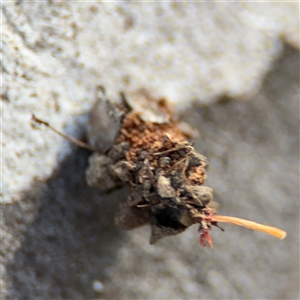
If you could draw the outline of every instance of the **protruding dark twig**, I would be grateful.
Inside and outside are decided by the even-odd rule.
[[[37,123],[42,124],[49,128],[56,133],[69,141],[74,144],[82,148],[88,149],[89,150],[93,152],[95,151],[91,146],[86,143],[79,140],[75,138],[65,134],[59,131],[50,125],[49,123],[42,120],[38,118],[33,114],[32,115],[31,120]]]

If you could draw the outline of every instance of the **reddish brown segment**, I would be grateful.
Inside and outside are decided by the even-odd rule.
[[[158,124],[150,122],[145,122],[141,119],[139,114],[135,113],[130,113],[125,116],[120,134],[116,141],[116,144],[126,141],[130,143],[130,150],[127,152],[126,157],[128,161],[135,161],[138,154],[139,153],[144,150],[148,151],[158,149],[162,147],[162,143],[163,137],[167,135],[171,136],[174,141],[184,141],[185,138],[181,131],[177,127],[177,123],[173,122],[161,124]],[[170,149],[172,146],[170,144]]]

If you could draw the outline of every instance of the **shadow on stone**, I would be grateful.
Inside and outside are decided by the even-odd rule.
[[[95,296],[92,286],[93,280],[100,280],[105,284],[105,279],[109,273],[109,267],[113,262],[121,245],[125,234],[120,232],[114,225],[114,214],[121,192],[117,190],[109,195],[101,195],[99,190],[88,187],[85,182],[84,172],[87,165],[87,160],[90,153],[85,150],[74,147],[74,152],[62,162],[59,168],[46,184],[38,183],[30,190],[23,193],[23,199],[4,212],[4,219],[7,224],[11,218],[14,222],[28,223],[25,218],[26,205],[31,206],[34,201],[36,209],[33,218],[33,222],[29,223],[23,234],[23,240],[20,249],[16,252],[13,261],[6,267],[11,285],[9,299],[28,299],[41,298],[87,299]]]

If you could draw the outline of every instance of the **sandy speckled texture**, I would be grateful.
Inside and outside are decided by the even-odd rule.
[[[3,202],[11,202],[12,197],[18,197],[20,191],[28,186],[34,178],[46,179],[57,164],[57,156],[61,145],[59,136],[50,135],[45,139],[45,132],[31,129],[29,122],[31,112],[42,118],[45,118],[61,130],[72,116],[86,112],[92,106],[96,84],[103,84],[111,98],[117,98],[120,90],[134,90],[145,86],[152,92],[168,98],[179,109],[187,108],[193,100],[200,103],[210,103],[224,96],[239,98],[249,98],[259,89],[263,76],[269,69],[272,62],[280,53],[283,39],[295,44],[294,37],[298,29],[298,4],[294,3],[252,3],[127,3],[123,2],[113,3],[31,3],[23,2],[3,4],[3,96],[4,122],[3,133],[4,141],[3,150],[6,155],[3,168]]]
[[[3,194],[1,208],[1,271],[0,292],[9,299],[172,299],[176,298],[213,299],[299,299],[299,51],[299,3],[124,3],[39,3],[11,3],[2,4],[3,74],[2,104],[3,112],[2,170]],[[169,98],[180,112],[184,112],[185,119],[202,133],[195,141],[195,148],[209,159],[208,185],[214,188],[216,201],[220,203],[219,213],[244,218],[279,227],[287,231],[286,239],[281,241],[263,234],[224,224],[225,232],[213,230],[214,249],[200,248],[198,239],[197,228],[193,226],[181,235],[163,239],[154,246],[149,245],[149,228],[145,227],[129,232],[117,230],[112,222],[118,201],[126,194],[122,189],[106,195],[86,186],[84,174],[89,152],[72,146],[44,128],[32,129],[29,122],[31,113],[49,121],[56,127],[76,136],[81,136],[86,120],[82,114],[89,110],[94,100],[95,86],[100,84],[104,85],[110,98],[117,99],[120,90],[133,90],[145,86],[152,92]],[[103,284],[103,292],[97,293],[92,288],[98,280]]]

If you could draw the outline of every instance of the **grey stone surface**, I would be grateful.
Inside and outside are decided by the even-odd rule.
[[[242,4],[159,4],[31,3],[5,4],[3,8],[3,112],[3,199],[1,206],[1,294],[8,299],[160,299],[164,298],[231,299],[299,299],[299,52],[288,47],[282,49],[281,36],[297,48],[299,18],[297,11],[299,4],[280,3]],[[127,232],[116,229],[112,222],[116,204],[124,194],[123,190],[104,195],[97,190],[87,187],[83,176],[89,153],[76,148],[45,130],[31,130],[28,120],[32,111],[61,129],[67,123],[67,132],[79,136],[85,123],[84,119],[70,117],[87,111],[93,102],[94,86],[103,83],[113,97],[120,90],[145,86],[161,95],[169,96],[180,112],[194,100],[194,106],[187,110],[185,120],[200,130],[201,135],[196,141],[196,149],[208,158],[210,165],[207,184],[214,189],[215,200],[220,203],[219,214],[235,216],[279,227],[287,231],[287,239],[280,241],[268,235],[224,224],[225,232],[213,231],[214,249],[200,248],[196,226],[178,236],[166,238],[153,246],[148,245],[149,227]],[[228,101],[229,97],[251,99],[247,102]],[[221,97],[225,100],[208,106],[199,106],[203,103],[213,103]],[[101,289],[95,289],[95,282],[101,282]]]
[[[112,223],[114,210],[124,191],[117,191],[110,195],[100,195],[98,191],[87,187],[84,180],[84,170],[89,154],[84,150],[73,148],[72,153],[46,183],[36,182],[29,190],[22,192],[22,199],[10,205],[2,205],[2,220],[5,226],[2,235],[2,251],[4,255],[6,272],[4,278],[8,299],[163,299],[186,298],[209,299],[299,299],[299,141],[298,137],[299,103],[299,53],[288,48],[266,79],[260,94],[249,102],[237,102],[229,101],[215,104],[205,108],[196,106],[187,119],[201,131],[201,136],[196,142],[196,148],[208,157],[210,164],[208,185],[214,188],[216,201],[220,203],[219,213],[227,215],[236,216],[279,227],[287,231],[286,239],[281,241],[267,235],[224,224],[225,233],[214,229],[212,234],[214,241],[214,249],[200,247],[196,226],[178,236],[166,238],[153,246],[149,246],[149,228],[145,227],[129,232],[118,230]],[[97,294],[93,289],[93,283],[96,279],[103,283],[103,293]]]
[[[19,198],[19,191],[28,187],[34,178],[45,180],[57,165],[57,159],[62,147],[60,137],[42,130],[32,130],[29,121],[31,113],[50,122],[59,129],[63,129],[72,116],[88,111],[94,102],[96,85],[103,84],[110,98],[117,99],[120,90],[131,91],[141,88],[146,88],[157,95],[166,96],[180,111],[189,106],[193,100],[199,103],[212,103],[224,95],[238,99],[249,99],[260,87],[262,78],[269,69],[272,62],[281,52],[283,39],[297,47],[299,22],[299,3],[188,3],[162,2],[158,3],[120,2],[33,2],[7,2],[2,5],[2,49],[3,83],[2,87],[3,111],[3,150],[5,157],[3,164],[3,190],[1,202],[10,203]],[[70,149],[63,145],[66,156]]]

